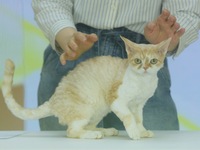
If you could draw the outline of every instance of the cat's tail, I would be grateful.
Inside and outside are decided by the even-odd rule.
[[[37,108],[33,109],[27,109],[19,105],[15,100],[12,93],[12,87],[14,71],[15,67],[13,62],[12,61],[8,59],[9,60],[6,60],[4,75],[4,78],[2,84],[2,90],[3,96],[5,100],[5,102],[9,110],[17,117],[24,120],[31,119],[38,119],[46,117],[52,115],[49,106],[49,102],[47,102]]]

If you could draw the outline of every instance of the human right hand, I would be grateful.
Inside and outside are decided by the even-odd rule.
[[[93,34],[88,34],[76,31],[74,28],[65,28],[58,32],[58,33],[56,36],[56,40],[60,47],[62,48],[63,52],[60,56],[60,61],[62,65],[65,65],[67,60],[76,60],[82,54],[91,48],[93,45],[98,39],[97,35],[92,33]]]
[[[145,38],[151,43],[154,44],[160,43],[160,42],[169,38],[170,37],[172,38],[171,43],[170,43],[168,51],[172,51],[176,48],[179,43],[180,37],[185,33],[185,29],[179,26],[181,25],[177,22],[175,15],[174,17],[167,9],[166,9],[165,8],[155,21],[150,22],[145,26],[144,31]]]

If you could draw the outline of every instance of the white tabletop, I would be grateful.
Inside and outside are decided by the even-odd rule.
[[[125,132],[120,132],[119,136],[111,137],[106,137],[102,139],[95,140],[83,139],[73,139],[65,137],[65,131],[44,131],[40,132],[6,131],[0,131],[0,150],[19,150],[17,149],[24,150],[34,149],[37,150],[52,150],[50,149],[59,150],[97,150],[101,149],[110,150],[114,149],[115,150],[174,150],[200,150],[200,131],[154,131],[155,135],[153,138],[143,138],[140,140],[131,140]]]

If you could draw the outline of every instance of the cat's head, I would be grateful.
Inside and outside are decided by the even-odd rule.
[[[157,44],[138,44],[131,41],[126,38],[122,37],[121,37],[125,44],[126,50],[128,57],[129,64],[134,71],[140,74],[154,74],[163,67],[164,62],[167,51],[171,40],[171,38],[168,39]]]

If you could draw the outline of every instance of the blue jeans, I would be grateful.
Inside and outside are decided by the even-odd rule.
[[[44,60],[38,92],[38,104],[40,105],[49,100],[55,89],[63,76],[64,76],[71,70],[80,62],[92,57],[104,55],[110,55],[123,58],[127,57],[123,41],[118,37],[121,35],[137,43],[148,43],[143,35],[134,32],[127,29],[123,27],[110,30],[101,30],[90,27],[83,24],[77,24],[77,30],[86,33],[96,33],[100,39],[95,43],[93,47],[81,56],[78,60],[73,61],[69,61],[64,66],[60,64],[59,57],[53,49],[49,45],[46,49],[44,55]],[[156,130],[178,130],[179,126],[176,108],[171,96],[170,92],[170,88],[171,84],[169,72],[166,58],[164,67],[160,70],[158,74],[159,80],[158,87],[153,97],[149,99],[144,108],[144,125],[147,129]],[[41,130],[65,130],[67,127],[58,124],[58,119],[54,117],[48,117],[39,120]],[[115,127],[115,128],[123,131],[124,127],[121,121],[116,117],[114,113],[109,113],[98,125],[106,128],[111,127]]]

